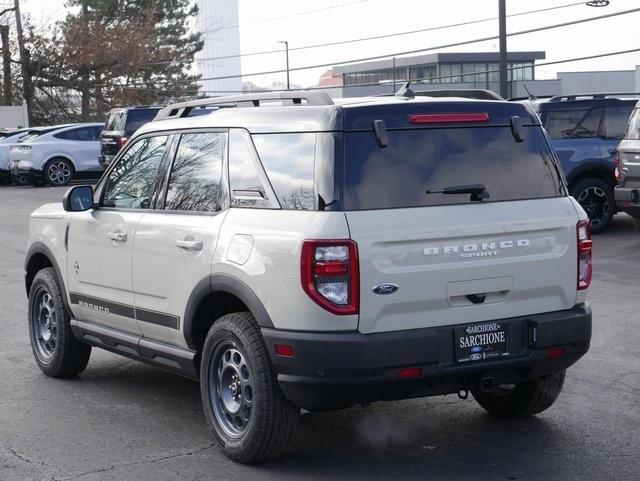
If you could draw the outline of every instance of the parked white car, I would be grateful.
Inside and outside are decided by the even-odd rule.
[[[104,125],[103,123],[85,123],[61,126],[43,133],[41,129],[34,129],[18,143],[12,145],[9,153],[10,157],[10,169],[12,177],[21,180],[25,180],[38,184],[45,183],[54,186],[60,186],[67,185],[74,176],[98,176],[102,170],[98,162],[98,157],[100,149],[99,137]]]

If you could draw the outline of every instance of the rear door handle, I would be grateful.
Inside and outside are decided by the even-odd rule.
[[[200,251],[203,247],[203,243],[202,241],[190,240],[178,240],[177,242],[176,240],[176,245],[180,248],[186,250]]]
[[[107,236],[108,239],[118,243],[127,241],[127,234],[119,231],[110,232]]]

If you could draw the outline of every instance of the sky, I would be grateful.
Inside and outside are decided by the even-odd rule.
[[[425,28],[498,16],[498,0],[405,0],[393,2],[386,0],[332,0],[322,1],[280,0],[239,0],[241,54],[281,48],[279,40],[287,40],[290,47],[309,45]],[[640,36],[637,32],[640,24],[640,11],[625,15],[582,24],[508,38],[508,49],[524,51],[546,50],[546,62],[640,47]],[[295,67],[328,63],[447,44],[464,40],[496,35],[498,28],[497,19],[478,24],[344,45],[290,51],[290,66]],[[592,8],[582,4],[553,11],[507,18],[507,31],[512,32],[640,7],[639,0],[612,0],[607,8]],[[536,69],[536,78],[554,78],[557,71],[629,70],[640,64],[640,52],[551,66],[542,66]],[[35,24],[50,23],[65,15],[64,0],[22,0],[22,10],[31,15]],[[281,69],[285,67],[284,53],[242,57],[242,73],[250,73]],[[507,0],[507,14],[576,3],[576,0]],[[291,71],[291,84],[307,86],[316,84],[319,76],[328,68]],[[440,50],[454,52],[497,51],[498,45],[496,40]],[[275,81],[285,81],[283,73],[243,78],[259,85],[268,85]],[[226,24],[212,20],[209,29],[221,28]],[[311,13],[307,11],[325,9]]]

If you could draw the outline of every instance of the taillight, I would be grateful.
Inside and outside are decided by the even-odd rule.
[[[128,140],[128,138],[126,137],[118,137],[116,141],[116,147],[117,151],[121,151],[119,150],[125,145]]]
[[[590,284],[592,276],[592,242],[591,237],[590,224],[588,220],[583,220],[577,223],[577,258],[578,262],[577,273],[577,290],[583,290],[588,288]]]
[[[301,280],[304,291],[319,305],[331,313],[342,315],[358,314],[359,305],[359,268],[356,242],[349,240],[305,240],[302,245],[301,258]]]
[[[614,171],[614,175],[616,183],[620,183],[620,156],[619,151],[620,150],[616,149],[614,157],[614,164],[615,168]]]
[[[418,114],[409,114],[409,122],[413,124],[449,123],[464,122],[484,122],[489,120],[489,115],[485,112],[469,112],[465,113],[440,113]]]

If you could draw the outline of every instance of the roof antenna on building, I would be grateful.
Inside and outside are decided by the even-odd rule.
[[[405,97],[411,99],[415,98],[415,93],[409,88],[410,84],[410,81],[406,81],[395,94],[395,96],[401,97]]]
[[[523,86],[529,97],[528,96],[528,100],[534,101],[539,99],[538,98],[530,92],[525,83],[523,81]]]

